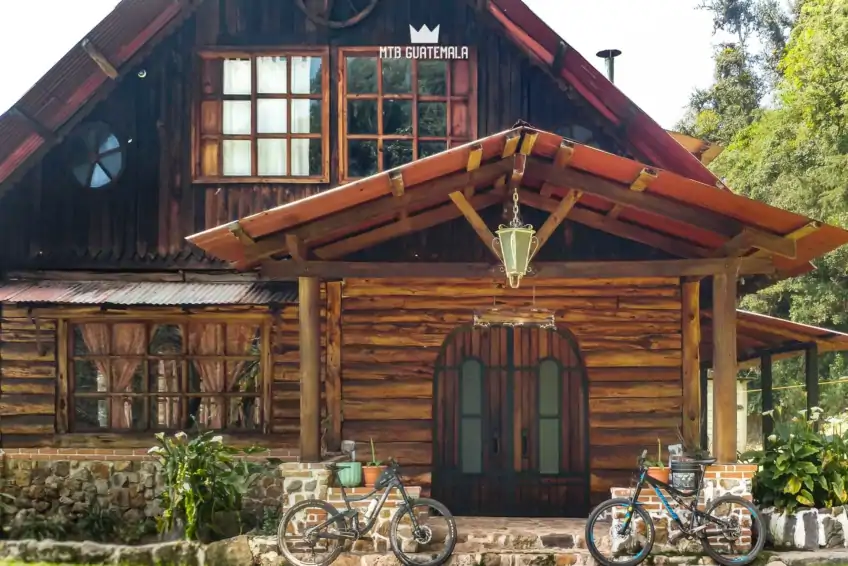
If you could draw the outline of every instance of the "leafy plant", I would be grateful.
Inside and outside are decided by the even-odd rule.
[[[646,458],[645,463],[648,467],[665,468],[664,464],[662,460],[662,449],[661,440],[657,437],[657,457],[655,460],[650,458]]]
[[[267,536],[276,535],[277,531],[283,512],[282,508],[278,507],[265,507],[263,511],[263,516],[258,531],[260,535]]]
[[[763,450],[749,452],[742,455],[742,460],[757,464],[759,468],[754,480],[754,497],[764,506],[774,505],[777,509],[792,513],[799,507],[831,507],[848,502],[848,494],[845,483],[848,476],[848,440],[842,430],[842,422],[838,419],[826,419],[834,428],[831,434],[821,433],[816,429],[822,421],[822,410],[814,406],[808,418],[794,418],[787,422],[778,423],[775,432],[767,438]]]
[[[197,540],[201,527],[211,529],[216,535],[222,532],[216,524],[215,518],[218,514],[237,512],[239,519],[244,497],[259,477],[271,470],[269,465],[250,461],[245,457],[264,450],[257,447],[241,449],[224,445],[222,436],[214,436],[212,431],[205,431],[190,440],[183,431],[167,438],[162,432],[155,436],[159,444],[150,449],[149,453],[158,459],[163,469],[167,487],[159,496],[165,510],[159,522],[159,532],[171,532],[179,522],[185,524],[185,540]]]
[[[7,530],[10,539],[24,539],[43,540],[47,539],[62,540],[72,531],[72,527],[67,518],[61,515],[56,515],[48,518],[42,515],[33,514],[24,518],[13,521]]]
[[[373,438],[370,439],[371,454],[372,458],[366,465],[371,466],[377,467],[382,465],[381,461],[377,460]]]
[[[694,443],[687,442],[682,431],[682,427],[678,426],[677,429],[677,435],[682,447],[684,456],[697,460],[701,460],[709,458],[710,454],[708,450],[702,447],[699,440]]]
[[[94,505],[90,510],[79,518],[75,525],[79,535],[88,540],[100,542],[110,542],[116,540],[121,522],[116,512],[111,509],[104,509],[98,505]]]
[[[117,540],[124,544],[132,545],[141,543],[153,536],[157,534],[157,526],[155,521],[148,519],[138,522],[123,522],[119,524],[117,531]]]

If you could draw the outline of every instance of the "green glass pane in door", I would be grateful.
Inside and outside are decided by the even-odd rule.
[[[542,474],[558,474],[560,470],[559,464],[560,458],[560,436],[559,434],[560,422],[559,418],[540,418],[539,423],[539,472]]]

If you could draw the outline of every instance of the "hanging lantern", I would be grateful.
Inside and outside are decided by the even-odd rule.
[[[503,263],[503,267],[509,284],[511,288],[518,288],[521,280],[528,272],[530,260],[533,256],[538,246],[538,240],[535,236],[535,231],[532,225],[522,223],[519,215],[518,194],[516,187],[513,196],[513,218],[508,225],[500,225],[496,232],[497,236],[493,242],[493,249]]]

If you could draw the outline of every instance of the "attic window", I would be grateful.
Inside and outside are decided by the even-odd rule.
[[[474,59],[463,60],[413,59],[384,59],[372,48],[345,48],[340,50],[342,113],[341,121],[342,135],[342,180],[359,178],[390,169],[465,143],[476,137],[476,69]]]
[[[125,156],[124,147],[119,139],[107,124],[100,122],[85,123],[75,131],[68,140],[69,145],[71,172],[78,183],[83,187],[91,189],[102,189],[117,181],[123,171],[125,163]]]
[[[321,48],[280,51],[260,51],[219,50],[201,52],[202,66],[202,83],[198,114],[195,167],[195,181],[202,182],[324,182],[329,181],[329,90],[328,49]]]

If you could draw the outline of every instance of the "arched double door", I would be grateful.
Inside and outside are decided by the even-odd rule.
[[[589,510],[588,419],[586,371],[573,335],[565,329],[499,326],[485,328],[469,326],[458,328],[447,337],[438,356],[434,379],[434,419],[433,496],[446,504],[455,515],[532,517],[536,516],[585,517]]]

